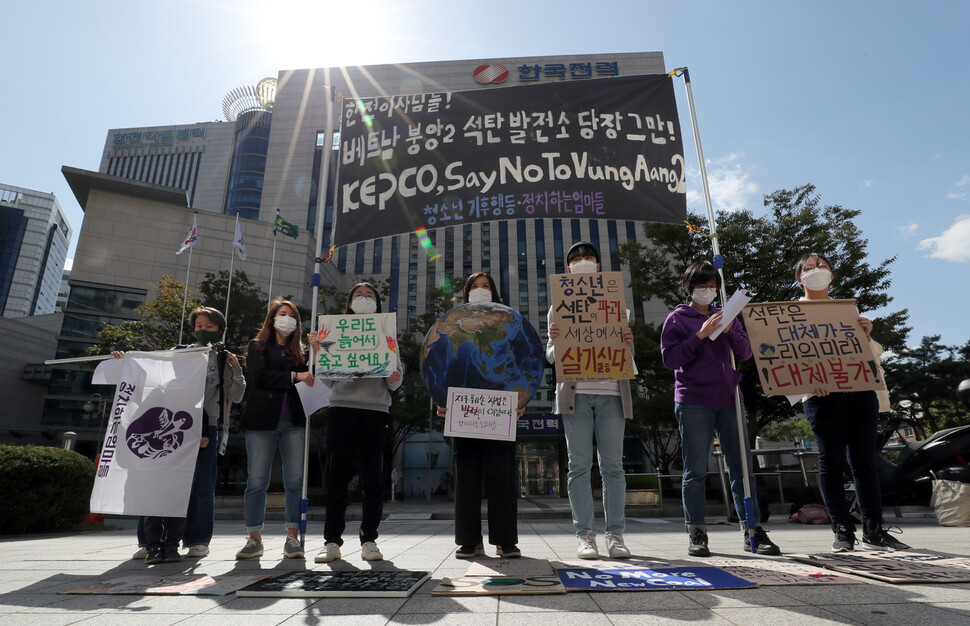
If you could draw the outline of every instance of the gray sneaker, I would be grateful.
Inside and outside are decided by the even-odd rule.
[[[631,557],[631,552],[625,544],[622,535],[606,532],[606,540],[609,556],[611,559],[623,559]]]
[[[295,559],[296,558],[304,558],[305,554],[304,550],[297,537],[292,535],[287,535],[283,549],[283,554],[285,558]]]
[[[236,559],[240,560],[260,557],[264,554],[263,544],[259,540],[249,537],[246,544],[243,549],[236,553]]]

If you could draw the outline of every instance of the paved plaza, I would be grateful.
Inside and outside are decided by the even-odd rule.
[[[5,626],[32,624],[164,625],[197,624],[206,626],[264,624],[458,624],[462,626],[518,624],[595,625],[622,624],[852,624],[918,624],[929,625],[970,624],[970,583],[892,585],[870,580],[865,585],[775,586],[744,590],[696,591],[580,592],[549,596],[436,597],[430,593],[442,578],[462,576],[469,564],[454,558],[454,522],[449,519],[450,503],[387,503],[379,544],[386,561],[365,563],[360,557],[356,522],[348,522],[343,560],[330,564],[340,570],[397,569],[430,571],[432,578],[408,599],[280,599],[194,596],[62,595],[57,591],[137,575],[272,575],[296,569],[327,570],[331,565],[316,565],[312,557],[323,547],[321,511],[311,510],[306,561],[282,559],[283,530],[281,521],[268,521],[264,537],[266,556],[254,561],[235,561],[234,554],[245,542],[244,524],[235,510],[220,510],[209,558],[150,566],[130,558],[136,548],[133,519],[108,519],[118,530],[3,538],[0,565],[0,622]],[[518,544],[524,556],[542,559],[575,559],[576,542],[565,499],[521,501]],[[687,537],[680,517],[641,517],[632,515],[624,537],[634,554],[669,561],[686,560]],[[924,511],[906,511],[900,520],[887,510],[887,522],[903,528],[902,540],[913,546],[970,557],[970,528],[942,528]],[[789,524],[782,515],[774,515],[765,527],[784,553],[827,552],[833,538],[829,527]],[[740,558],[750,555],[742,551],[741,533],[722,519],[708,528],[713,556]]]

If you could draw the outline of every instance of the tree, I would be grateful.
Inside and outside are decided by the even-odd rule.
[[[184,285],[171,276],[165,274],[151,290],[151,297],[134,310],[141,319],[122,323],[119,327],[104,324],[98,334],[98,343],[88,348],[88,355],[108,354],[113,350],[129,351],[133,350],[148,351],[173,348],[179,341],[179,328],[181,323],[183,342],[193,341],[193,330],[189,325],[189,312],[200,305],[191,292],[186,294]]]
[[[267,294],[249,279],[245,271],[235,270],[233,274],[229,304],[225,344],[227,349],[238,354],[242,353],[261,328],[266,316],[267,308]],[[218,275],[206,271],[203,281],[199,283],[199,290],[203,296],[204,305],[226,313],[226,296],[229,279],[229,270],[221,270]]]
[[[833,298],[855,298],[860,312],[886,307],[890,302],[890,268],[895,256],[870,266],[866,250],[867,241],[853,222],[860,212],[837,205],[823,205],[813,185],[808,184],[792,190],[779,190],[764,197],[766,215],[756,216],[750,209],[731,213],[719,212],[717,218],[717,239],[724,262],[725,286],[729,294],[740,287],[747,288],[761,302],[792,300],[800,295],[793,269],[804,252],[818,252],[832,259],[836,279],[830,292]],[[682,276],[687,266],[695,260],[712,257],[710,240],[680,226],[645,224],[643,230],[646,243],[628,243],[621,247],[621,257],[630,264],[632,290],[640,297],[660,299],[670,309],[683,301]],[[738,364],[742,375],[741,390],[745,400],[749,434],[752,443],[761,428],[774,421],[791,418],[793,412],[785,398],[764,396],[751,360]],[[906,325],[909,313],[904,309],[874,320],[873,337],[889,350],[901,349],[910,330]],[[694,226],[705,224],[707,219],[690,213],[687,221]],[[672,395],[672,385],[665,391],[655,391]]]
[[[929,433],[970,422],[970,416],[957,400],[955,392],[961,380],[970,377],[970,340],[963,346],[946,346],[940,343],[940,335],[924,336],[918,346],[904,347],[886,359],[884,367],[894,411],[908,416],[910,420],[923,426]]]

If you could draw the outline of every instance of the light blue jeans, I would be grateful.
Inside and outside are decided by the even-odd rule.
[[[590,476],[593,458],[593,439],[595,434],[598,464],[603,484],[603,505],[606,531],[613,534],[622,534],[625,528],[625,498],[626,484],[622,461],[625,424],[621,398],[617,395],[577,394],[575,398],[575,413],[562,415],[568,452],[568,492],[574,527],[580,537],[593,530],[594,510]]]
[[[277,430],[245,430],[248,478],[244,499],[245,520],[247,532],[257,532],[262,530],[265,516],[266,494],[270,481],[271,470],[277,447],[280,451],[282,462],[282,471],[285,493],[285,528],[290,529],[299,528],[300,514],[300,501],[302,496],[303,462],[305,428],[294,426],[291,418],[281,418]]]
[[[683,504],[688,531],[695,527],[705,528],[705,487],[714,436],[717,435],[727,471],[734,502],[740,521],[741,530],[745,530],[744,495],[742,464],[742,451],[734,402],[727,406],[718,408],[696,405],[675,403],[675,415],[679,424],[684,466],[682,485]],[[756,495],[752,493],[756,525],[761,520]],[[749,478],[752,491],[756,487],[748,457]]]

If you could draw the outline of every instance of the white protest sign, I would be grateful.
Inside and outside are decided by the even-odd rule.
[[[447,436],[486,439],[505,441],[514,441],[516,433],[516,410],[518,399],[518,392],[461,388],[448,388],[447,412],[443,435]]]

